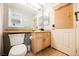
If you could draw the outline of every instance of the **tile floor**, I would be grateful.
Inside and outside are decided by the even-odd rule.
[[[25,55],[28,56],[67,56],[67,55],[53,48],[49,47],[41,51],[36,54],[31,53],[33,52],[29,52]]]

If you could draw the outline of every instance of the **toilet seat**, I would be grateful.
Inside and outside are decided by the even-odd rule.
[[[27,51],[27,47],[23,44],[18,45],[14,46],[10,49],[9,56],[22,56],[26,55]]]

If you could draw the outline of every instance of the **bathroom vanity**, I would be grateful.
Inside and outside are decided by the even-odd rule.
[[[35,54],[49,46],[50,46],[51,42],[50,39],[51,41],[51,32],[49,31],[36,31],[31,33],[32,38],[31,43],[32,48],[32,52]]]
[[[7,29],[5,30],[4,31],[3,36],[4,50],[4,54],[8,55],[8,53],[11,47],[9,38],[8,34],[15,34],[19,33],[17,34],[25,33],[24,45],[25,43],[26,47],[29,43],[30,44],[28,41],[29,41],[31,35],[32,38],[31,38],[31,47],[32,51],[34,54],[44,49],[49,46],[50,46],[51,42],[51,31],[45,30],[47,31],[43,30],[45,31],[38,30],[34,30],[36,31],[32,30],[20,29]]]

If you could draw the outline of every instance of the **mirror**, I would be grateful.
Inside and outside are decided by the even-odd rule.
[[[22,21],[22,15],[20,13],[13,11],[9,8],[9,25],[8,23],[9,27],[21,27]]]

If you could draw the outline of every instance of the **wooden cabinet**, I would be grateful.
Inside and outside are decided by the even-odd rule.
[[[50,43],[51,37],[51,33],[49,32],[43,32],[39,31],[41,32],[35,32],[31,33],[32,37],[31,44],[32,48],[32,52],[35,53],[36,53],[49,46],[50,46],[51,42]]]
[[[73,28],[73,4],[69,3],[67,4],[60,4],[55,7],[54,12],[55,10],[54,16],[55,14],[55,27],[59,29],[69,28]]]

